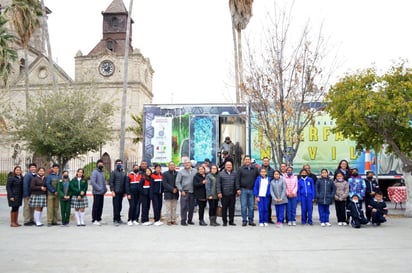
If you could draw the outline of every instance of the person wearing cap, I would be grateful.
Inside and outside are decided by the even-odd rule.
[[[225,169],[225,166],[227,162],[231,162],[233,166],[233,159],[230,155],[228,151],[224,151],[223,154],[223,161],[219,166],[219,170],[222,171]]]
[[[205,158],[204,161],[205,162],[201,165],[205,168],[205,172],[207,175],[210,171],[210,164],[211,162],[209,158]]]
[[[229,136],[226,136],[224,142],[220,145],[219,149],[218,156],[220,160],[220,166],[223,164],[223,168],[219,168],[222,170],[223,170],[225,161],[224,163],[221,162],[222,158],[224,161],[225,157],[225,151],[232,159],[235,155],[235,147]],[[233,159],[232,162],[233,164]],[[223,158],[222,157],[223,155]]]

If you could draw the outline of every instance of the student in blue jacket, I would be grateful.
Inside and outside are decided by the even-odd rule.
[[[254,186],[254,193],[256,200],[258,204],[259,216],[259,226],[268,226],[268,207],[270,198],[270,178],[267,176],[266,169],[262,168],[260,171],[260,176],[257,177]]]
[[[298,199],[301,204],[301,224],[303,225],[307,224],[312,225],[313,223],[312,219],[313,203],[315,200],[315,188],[314,181],[308,175],[307,171],[303,168],[300,172],[300,177],[298,181]]]

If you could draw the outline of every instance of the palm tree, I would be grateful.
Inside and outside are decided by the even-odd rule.
[[[134,134],[133,143],[136,144],[142,142],[143,138],[143,115],[141,114],[139,115],[132,115],[131,117],[135,124],[135,126],[131,126],[127,127],[126,131],[131,132]]]
[[[51,45],[50,40],[48,28],[47,17],[47,12],[46,8],[44,4],[44,0],[41,0],[41,2],[42,14],[44,35],[46,39],[48,57],[49,61],[49,67],[52,79],[53,87],[53,91],[56,92],[58,91],[57,80],[56,80],[54,63],[52,55]]]
[[[10,45],[15,41],[15,37],[8,32],[6,26],[7,20],[0,14],[0,77],[5,87],[7,87],[10,74],[12,70],[12,66],[13,62],[17,59],[17,52]]]
[[[10,18],[16,32],[24,49],[25,81],[26,111],[29,104],[29,95],[28,62],[28,53],[29,43],[31,38],[39,25],[39,17],[43,14],[41,6],[39,0],[13,0],[12,3],[6,10],[10,15]]]
[[[229,0],[229,6],[231,14],[232,22],[232,30],[234,46],[235,69],[236,97],[236,103],[239,103],[241,100],[240,91],[240,87],[243,82],[243,67],[242,54],[241,35],[241,31],[246,28],[252,15],[252,10],[253,0]]]

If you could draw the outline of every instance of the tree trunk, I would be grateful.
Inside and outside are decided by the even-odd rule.
[[[403,175],[407,191],[407,199],[405,207],[405,216],[411,218],[412,218],[412,174],[409,170],[409,172],[404,172]]]
[[[43,27],[44,35],[46,40],[47,50],[49,62],[49,69],[51,74],[53,86],[53,91],[56,92],[58,91],[57,80],[56,80],[54,63],[52,55],[51,45],[50,40],[48,28],[47,17],[46,8],[45,10],[44,0],[41,0],[42,9],[43,15]]]
[[[236,103],[240,103],[240,99],[239,80],[239,71],[238,46],[236,35],[236,31],[234,27],[232,27],[233,40],[234,46],[234,58],[235,64],[234,62],[235,68],[235,80],[236,98]]]
[[[131,15],[133,6],[133,0],[131,0],[130,3],[129,7],[129,11],[127,23],[126,36],[125,47],[124,66],[123,89],[122,101],[121,116],[121,124],[120,141],[120,145],[119,158],[124,161],[125,160],[124,156],[125,144],[125,133],[126,129],[125,125],[126,113],[127,99],[128,77],[128,58],[129,54],[130,36]]]
[[[25,80],[25,108],[26,112],[28,111],[29,101],[29,74],[28,61],[29,63],[28,56],[28,48],[25,47],[24,50],[24,62]]]
[[[244,98],[242,90],[243,86],[243,60],[241,34],[241,29],[237,30],[238,37],[237,41],[238,57],[238,88],[239,92],[240,102],[244,102]]]

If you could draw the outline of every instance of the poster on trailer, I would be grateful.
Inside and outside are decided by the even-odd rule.
[[[168,117],[164,117],[156,116],[153,121],[152,125],[154,129],[154,136],[152,139],[152,144],[154,149],[152,162],[157,163],[167,163],[171,161],[171,155],[172,147],[171,143],[172,133],[172,118]]]

